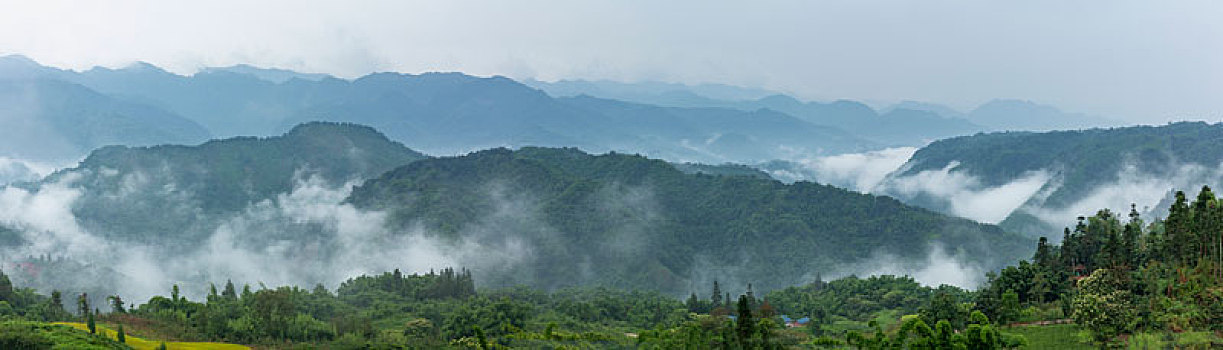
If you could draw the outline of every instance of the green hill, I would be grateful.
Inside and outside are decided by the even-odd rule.
[[[254,203],[291,191],[297,182],[311,177],[334,186],[375,176],[387,170],[426,157],[388,139],[372,128],[350,124],[317,122],[299,125],[283,136],[261,138],[245,137],[211,141],[195,146],[107,147],[96,150],[76,167],[60,171],[45,179],[44,184],[68,180],[83,192],[73,212],[85,227],[96,233],[134,237],[181,238],[185,235],[209,233],[212,217],[242,210]]]
[[[682,292],[706,288],[711,279],[750,282],[767,290],[813,279],[816,274],[832,272],[846,264],[870,259],[879,253],[892,254],[907,262],[925,261],[930,244],[939,244],[955,254],[986,267],[999,266],[1027,254],[1031,242],[993,227],[905,205],[891,198],[856,193],[828,186],[804,182],[789,184],[754,177],[686,174],[666,162],[625,154],[590,155],[574,149],[526,148],[517,151],[494,149],[457,157],[423,160],[397,168],[354,189],[349,201],[363,208],[389,211],[391,225],[408,228],[420,225],[449,239],[474,241],[523,251],[520,263],[485,272],[482,279],[496,285],[527,283],[547,288],[579,284],[592,284]]]

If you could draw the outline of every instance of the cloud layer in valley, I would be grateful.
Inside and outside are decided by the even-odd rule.
[[[874,253],[871,258],[843,266],[825,277],[834,279],[851,275],[862,277],[876,275],[910,276],[919,283],[926,286],[935,287],[945,284],[967,289],[974,289],[980,286],[984,279],[984,269],[976,265],[966,262],[962,257],[950,256],[941,245],[931,245],[925,261],[916,263],[899,258],[894,255],[878,252]]]
[[[932,197],[944,202],[948,211],[952,214],[981,222],[996,224],[1000,222],[1035,195],[1053,178],[1053,174],[1044,170],[1028,172],[1000,186],[986,186],[976,177],[957,170],[959,162],[953,162],[941,169],[924,171],[913,175],[890,178],[879,192],[896,194],[906,198],[915,198],[919,196]]]
[[[201,244],[186,248],[106,236],[83,228],[73,210],[84,193],[76,184],[79,176],[68,176],[35,190],[7,187],[0,190],[0,224],[18,230],[27,244],[2,252],[6,257],[46,256],[69,259],[118,272],[114,280],[102,284],[115,286],[117,292],[133,301],[145,300],[154,294],[164,294],[170,284],[181,284],[188,295],[199,296],[207,290],[207,283],[222,283],[228,278],[238,283],[309,286],[320,282],[333,289],[343,280],[359,275],[400,269],[410,273],[451,266],[500,266],[520,260],[525,251],[511,242],[466,240],[455,242],[438,239],[421,230],[390,232],[384,224],[387,215],[377,211],[363,211],[343,202],[355,183],[332,187],[313,177],[299,180],[292,191],[254,204],[242,211],[220,218]],[[117,192],[139,189],[139,181],[128,181],[133,184]],[[47,288],[64,281],[46,281],[37,287]],[[190,200],[179,204],[190,207]]]
[[[853,153],[796,160],[793,167],[777,169],[770,169],[769,173],[776,178],[789,182],[800,180],[808,180],[832,185],[864,193],[870,193],[886,176],[900,167],[916,152],[917,148],[913,147],[899,147],[861,153]]]

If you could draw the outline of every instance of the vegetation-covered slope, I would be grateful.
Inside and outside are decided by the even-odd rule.
[[[1027,214],[1044,210],[1060,210],[1068,208],[1099,191],[1116,187],[1134,197],[1130,201],[1146,197],[1161,198],[1175,186],[1188,186],[1192,184],[1215,183],[1219,180],[1216,169],[1223,160],[1223,124],[1209,124],[1198,122],[1185,122],[1158,126],[1148,126],[1039,133],[1019,132],[980,134],[937,141],[921,149],[897,172],[890,175],[884,186],[906,178],[951,167],[952,172],[971,176],[984,187],[1000,187],[1017,180],[1032,172],[1046,171],[1053,177],[1030,198],[1020,198],[1027,202],[1002,223],[1003,227],[1039,234],[1057,228]],[[896,191],[886,191],[908,202],[936,209],[944,209],[940,204]],[[1160,208],[1159,216],[1167,204],[1138,202],[1139,210]],[[1119,203],[1097,203],[1082,210],[1094,210],[1103,205],[1115,205]],[[1091,212],[1065,213],[1063,220]]]
[[[1089,332],[1092,339],[1103,347],[1129,344],[1133,348],[1215,348],[1223,344],[1216,332],[1223,327],[1223,236],[1223,207],[1209,187],[1203,187],[1196,198],[1187,198],[1183,192],[1177,192],[1167,219],[1147,222],[1134,209],[1125,217],[1106,209],[1083,219],[1072,229],[1062,231],[1061,245],[1050,244],[1042,238],[1032,259],[1004,269],[998,274],[990,276],[990,283],[977,295],[976,308],[1005,322],[1018,321],[1023,307],[1061,309],[1063,313]]]
[[[77,167],[60,171],[47,178],[43,183],[69,182],[73,186],[84,190],[73,211],[87,228],[96,228],[95,232],[117,234],[131,237],[165,237],[167,233],[183,233],[210,215],[239,211],[254,203],[292,190],[296,182],[312,176],[334,186],[375,176],[387,170],[423,158],[421,154],[389,140],[371,128],[348,124],[326,123],[311,123],[298,126],[284,136],[265,138],[251,137],[212,141],[197,146],[107,147],[95,151]]]
[[[525,148],[517,151],[494,149],[459,157],[424,160],[395,169],[354,189],[349,201],[361,207],[389,211],[392,224],[410,227],[418,223],[452,238],[472,239],[484,242],[512,240],[528,252],[522,263],[490,278],[493,285],[525,282],[548,288],[585,283],[626,287],[648,288],[684,293],[715,278],[755,283],[765,289],[787,286],[878,253],[892,254],[906,261],[924,261],[930,245],[937,244],[970,261],[991,268],[1023,255],[1026,241],[992,226],[956,219],[905,205],[891,198],[859,194],[828,186],[802,182],[790,185],[755,177],[687,174],[664,162],[626,154],[591,155],[572,149]]]
[[[0,322],[0,348],[30,350],[55,349],[106,350],[128,350],[133,348],[102,336],[94,335],[63,325],[56,325],[37,322],[17,321]]]

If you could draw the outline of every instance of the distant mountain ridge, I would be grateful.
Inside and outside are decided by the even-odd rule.
[[[178,143],[198,143],[210,138],[210,133],[197,123],[169,111],[150,105],[117,99],[96,92],[80,85],[62,81],[31,77],[27,79],[7,79],[0,75],[0,140],[0,156],[56,162],[79,159],[80,155],[99,147],[116,144],[141,146]]]
[[[578,147],[591,152],[615,151],[646,154],[680,162],[722,163],[726,162],[749,163],[774,159],[791,153],[830,154],[877,149],[877,144],[830,126],[768,112],[725,108],[673,109],[659,115],[665,119],[636,118],[637,125],[624,125],[623,105],[588,103],[582,99],[558,99],[505,77],[475,77],[457,73],[429,73],[421,74],[375,73],[352,80],[245,66],[206,69],[189,76],[177,75],[141,62],[122,69],[97,68],[79,72],[43,67],[25,58],[0,58],[0,74],[37,76],[77,83],[114,97],[171,110],[203,125],[218,137],[275,135],[299,123],[317,120],[350,122],[373,126],[393,139],[430,154],[453,155],[493,147],[549,146],[554,147]],[[710,85],[709,90],[725,90],[727,94],[743,93],[730,87]],[[767,128],[755,128],[752,123],[765,120],[772,124]],[[806,137],[793,137],[800,130],[813,131]],[[684,130],[667,130],[678,122]]]
[[[751,110],[766,108],[793,115],[818,125],[834,126],[887,146],[919,146],[938,139],[972,134],[985,131],[1040,131],[1111,126],[1117,123],[1097,116],[1063,112],[1051,106],[1013,99],[998,99],[987,102],[966,114],[938,104],[910,101],[903,101],[877,111],[860,102],[844,100],[824,102],[805,102],[779,92],[720,85],[689,85],[657,82],[621,83],[602,81],[567,80],[553,82],[528,80],[523,82],[559,97],[584,95],[674,107],[712,107]]]

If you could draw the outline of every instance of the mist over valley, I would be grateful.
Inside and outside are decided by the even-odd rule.
[[[48,2],[0,2],[0,349],[860,349],[1206,349],[1223,347],[1223,202],[1215,192],[1223,182],[1223,85],[1221,4],[1208,1],[1125,3],[1104,1],[1003,3],[778,1],[774,2],[476,1],[331,3],[314,1]]]

